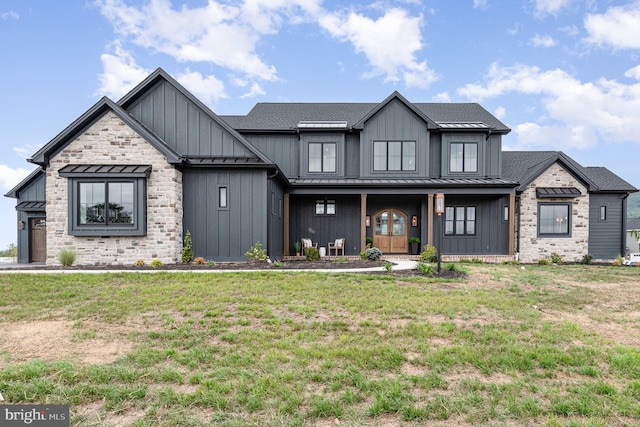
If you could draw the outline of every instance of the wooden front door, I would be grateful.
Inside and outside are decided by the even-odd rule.
[[[374,229],[373,246],[377,247],[384,253],[408,253],[407,219],[409,217],[402,211],[390,208],[379,211],[374,216]]]
[[[46,262],[46,222],[45,218],[29,218],[29,234],[30,242],[29,257],[30,262]]]

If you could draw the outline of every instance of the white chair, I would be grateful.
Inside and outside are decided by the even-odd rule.
[[[306,249],[313,247],[318,248],[318,246],[317,242],[315,243],[313,243],[311,239],[307,238],[301,238],[302,247],[301,254],[303,256]]]
[[[345,240],[344,238],[338,238],[333,242],[329,242],[328,244],[329,256],[331,256],[331,250],[333,250],[336,257],[337,255],[338,257],[338,252],[342,250],[342,256],[344,256],[344,252]]]

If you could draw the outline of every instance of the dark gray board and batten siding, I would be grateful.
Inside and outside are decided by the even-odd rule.
[[[591,193],[589,196],[589,242],[588,249],[590,254],[596,259],[613,259],[620,255],[624,255],[625,249],[620,243],[620,239],[611,238],[613,236],[625,236],[622,240],[623,244],[626,242],[626,233],[623,229],[624,220],[623,199],[625,195],[617,194],[597,194]],[[606,219],[600,220],[600,206],[606,206]],[[578,257],[587,254],[576,254]]]

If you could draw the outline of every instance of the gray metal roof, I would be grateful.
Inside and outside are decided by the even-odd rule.
[[[444,187],[449,186],[500,186],[513,187],[517,185],[517,182],[502,179],[490,178],[428,178],[422,179],[400,178],[371,179],[349,178],[295,178],[289,180],[292,184],[305,185],[309,186],[314,185],[328,186],[333,185],[376,186],[397,186],[401,187],[412,186],[440,186]]]
[[[574,187],[536,187],[536,193],[538,198],[573,198],[581,196],[580,190]]]
[[[37,212],[44,212],[46,209],[46,201],[25,201],[20,203],[16,207],[16,211]]]
[[[152,166],[148,165],[104,165],[94,164],[90,165],[84,164],[79,165],[67,165],[59,170],[59,176],[84,176],[88,175],[105,177],[116,176],[126,176],[130,177],[139,176],[141,177],[148,176],[151,171]]]
[[[232,127],[240,131],[288,131],[296,129],[298,123],[302,121],[320,121],[325,122],[346,121],[350,128],[380,105],[379,103],[259,103],[245,116],[219,116]],[[483,128],[491,128],[498,132],[508,132],[510,129],[490,113],[477,103],[412,103],[412,105],[430,119],[437,123],[461,124],[483,124]]]

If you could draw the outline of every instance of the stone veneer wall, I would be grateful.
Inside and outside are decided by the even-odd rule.
[[[528,186],[521,196],[520,203],[520,249],[519,254],[521,262],[535,262],[554,253],[558,253],[568,262],[580,261],[588,251],[589,223],[589,194],[583,184],[556,162]],[[572,203],[570,237],[548,238],[550,237],[539,238],[537,234],[538,202],[567,202]],[[536,195],[536,187],[576,187],[583,195],[573,199],[538,199]]]
[[[60,265],[57,256],[62,247],[74,248],[77,254],[75,265],[131,265],[140,258],[148,263],[153,259],[159,259],[164,263],[174,263],[180,260],[182,245],[182,219],[183,215],[182,192],[182,173],[170,165],[165,157],[114,114],[108,112],[52,158],[46,171],[47,217],[47,265]],[[147,181],[147,236],[88,237],[68,235],[68,179],[59,176],[58,171],[67,164],[121,164],[152,165],[152,171]]]

